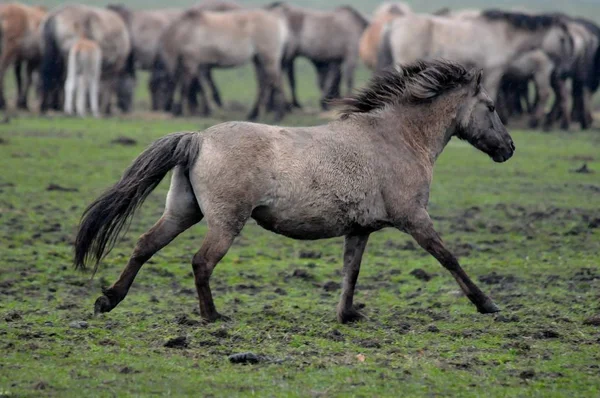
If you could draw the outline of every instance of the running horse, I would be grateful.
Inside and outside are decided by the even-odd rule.
[[[113,245],[129,219],[169,170],[173,170],[164,213],[154,226],[140,238],[120,278],[95,301],[95,313],[109,312],[123,300],[143,264],[182,232],[206,218],[208,229],[202,245],[192,260],[201,316],[207,322],[222,318],[215,308],[209,282],[212,273],[248,220],[252,218],[265,229],[296,239],[312,240],[345,236],[342,295],[337,309],[338,320],[343,323],[359,320],[362,316],[352,304],[363,253],[370,234],[385,227],[393,227],[409,234],[450,272],[466,295],[482,314],[500,310],[469,277],[435,231],[427,206],[435,161],[453,137],[465,140],[497,162],[506,162],[513,154],[516,146],[496,113],[493,102],[482,85],[482,73],[449,61],[432,60],[415,62],[377,74],[361,92],[337,102],[342,116],[326,125],[293,128],[243,122],[221,123],[201,132],[181,132],[168,135],[156,141],[135,160],[119,181],[91,204],[84,213],[75,242],[75,266],[82,269],[93,256],[96,271],[100,261]]]

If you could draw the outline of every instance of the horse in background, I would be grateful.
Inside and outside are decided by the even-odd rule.
[[[70,50],[76,41],[82,37],[94,41],[100,45],[102,54],[102,69],[100,89],[100,112],[106,114],[111,112],[112,97],[117,94],[121,109],[130,109],[133,96],[133,91],[135,84],[135,77],[130,38],[127,27],[120,15],[111,10],[83,5],[66,5],[58,8],[49,13],[41,27],[43,38],[43,55],[41,71],[42,87],[42,101],[40,109],[44,112],[51,108],[56,109],[61,109],[64,103],[61,98],[66,77],[66,61]]]
[[[161,36],[158,54],[154,64],[150,81],[153,92],[159,102],[159,109],[172,109],[176,87],[180,88],[182,108],[184,113],[195,113],[197,106],[195,84],[198,84],[203,105],[202,114],[207,115],[211,112],[201,82],[202,75],[210,68],[229,68],[252,62],[255,67],[258,86],[257,98],[248,116],[250,120],[257,119],[261,109],[266,108],[269,94],[274,91],[276,98],[276,118],[281,119],[286,111],[281,81],[281,65],[284,51],[289,35],[284,19],[273,13],[262,9],[234,10],[227,12],[213,12],[190,9],[168,27]]]
[[[122,4],[113,4],[106,7],[120,14],[128,27],[131,39],[136,68],[147,71],[151,71],[157,56],[161,36],[169,25],[181,17],[185,10],[173,8],[148,10],[134,10]],[[223,12],[242,8],[239,4],[230,1],[214,0],[206,0],[192,7],[190,9]],[[210,69],[207,69],[204,78],[213,91],[213,99],[217,106],[222,106],[219,93],[211,74]],[[151,95],[151,109],[155,111],[159,109],[157,98],[153,94],[153,89],[149,87]]]
[[[362,34],[359,44],[359,54],[360,58],[369,69],[374,70],[377,68],[377,56],[383,30],[385,25],[396,17],[411,14],[412,10],[407,4],[400,2],[385,2],[375,9],[374,13],[369,25]]]
[[[6,109],[6,100],[4,94],[4,78],[9,66],[14,65],[17,84],[18,96],[16,104],[19,109],[28,109],[27,96],[33,80],[33,73],[39,68],[42,56],[40,43],[41,39],[39,27],[47,12],[45,8],[39,6],[33,7],[15,3],[0,4],[0,109]],[[22,64],[26,64],[25,80],[22,79]]]
[[[66,114],[73,115],[73,102],[76,97],[76,111],[78,116],[84,117],[86,113],[86,101],[89,101],[92,114],[96,118],[100,117],[99,108],[99,90],[101,71],[102,55],[102,51],[98,43],[88,39],[80,38],[73,45],[69,51],[68,57],[67,76],[65,84],[65,103],[64,110]]]
[[[334,87],[337,81],[345,81],[347,92],[351,92],[354,86],[354,72],[357,65],[360,37],[370,22],[360,13],[350,6],[343,6],[330,11],[320,11],[299,7],[283,2],[274,2],[265,8],[282,16],[287,20],[290,33],[283,60],[283,69],[287,74],[292,96],[292,106],[300,108],[301,106],[297,96],[294,63],[295,59],[300,56],[308,58],[317,67],[318,85],[321,89],[321,105],[323,109],[327,109],[327,104],[331,94],[340,91]],[[324,65],[333,66],[326,69],[318,70]],[[323,71],[328,72],[324,77],[319,74]],[[338,62],[340,67],[334,67]],[[336,76],[341,73],[341,77]]]
[[[481,68],[485,71],[486,80],[485,85],[491,96],[496,99],[501,79],[512,61],[522,54],[532,49],[541,49],[552,60],[559,75],[572,66],[573,40],[563,19],[542,15],[533,15],[495,10],[487,10],[464,18],[453,18],[415,14],[396,18],[387,25],[379,52],[379,66],[384,67],[393,63],[414,61],[416,59],[441,57]]]

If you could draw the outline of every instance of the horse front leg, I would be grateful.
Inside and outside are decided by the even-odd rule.
[[[34,70],[38,67],[38,63],[34,61],[28,61],[26,64],[25,74],[23,86],[19,91],[19,95],[17,103],[17,108],[24,110],[28,110],[28,94],[33,81],[33,74]]]
[[[354,308],[353,303],[354,292],[360,269],[362,257],[368,241],[369,235],[349,235],[345,237],[344,250],[343,281],[342,292],[337,309],[337,317],[339,322],[346,323],[362,320],[365,316]]]
[[[457,259],[450,251],[446,249],[441,239],[433,227],[433,223],[429,215],[425,209],[421,209],[414,215],[405,228],[423,249],[424,249],[439,261],[452,275],[458,283],[462,291],[477,308],[478,312],[483,313],[494,313],[500,311],[499,309],[489,297],[481,291],[477,285],[473,282],[461,267]]]

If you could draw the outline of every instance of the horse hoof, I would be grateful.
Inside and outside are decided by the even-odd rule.
[[[103,296],[98,297],[94,305],[94,314],[96,315],[100,313],[103,313],[110,312],[114,307],[111,302],[111,301],[107,296],[103,295]]]
[[[495,313],[500,312],[500,308],[491,300],[487,299],[482,305],[477,308],[479,313],[486,314]]]
[[[221,314],[217,312],[214,312],[216,313],[206,317],[202,316],[202,322],[206,324],[213,323],[217,321],[221,321],[226,322],[231,321],[231,318],[227,316]]]
[[[363,320],[367,319],[367,317],[363,314],[356,310],[356,309],[353,308],[349,310],[345,310],[338,312],[337,317],[339,322],[344,324],[357,322]]]

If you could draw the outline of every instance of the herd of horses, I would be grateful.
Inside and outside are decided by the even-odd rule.
[[[112,5],[102,8],[83,5],[67,5],[51,10],[14,3],[0,4],[0,109],[6,106],[3,87],[4,75],[14,65],[18,90],[17,107],[27,109],[27,94],[32,86],[34,72],[39,72],[40,111],[52,109],[72,113],[75,95],[78,113],[83,114],[89,102],[95,115],[110,113],[113,101],[122,112],[131,111],[137,70],[150,71],[149,87],[152,110],[189,115],[194,114],[209,115],[212,107],[223,104],[212,74],[213,68],[228,68],[252,63],[255,68],[258,88],[256,98],[248,116],[250,120],[258,118],[261,112],[274,112],[277,120],[301,105],[297,97],[294,62],[297,57],[305,57],[315,65],[323,109],[333,99],[341,96],[341,86],[352,92],[354,72],[360,61],[373,70],[424,59],[444,58],[484,70],[484,85],[495,100],[503,122],[517,115],[530,115],[530,125],[550,129],[556,121],[566,130],[573,120],[586,129],[593,123],[591,95],[600,87],[600,28],[591,21],[558,13],[539,14],[496,10],[441,10],[433,14],[414,13],[406,3],[386,2],[379,5],[370,18],[347,5],[328,11],[312,10],[278,1],[261,8],[245,8],[231,1],[206,0],[188,9],[134,10],[122,5]],[[287,98],[283,85],[284,76],[289,80],[291,98]],[[21,68],[27,69],[23,80]]]

